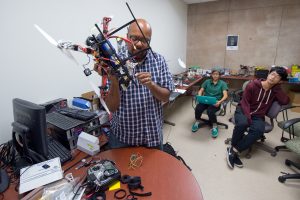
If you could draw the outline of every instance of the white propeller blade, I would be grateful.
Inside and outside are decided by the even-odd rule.
[[[180,59],[182,58],[178,58],[178,62],[181,67],[185,69],[186,69],[186,64]]]
[[[52,44],[60,49],[63,53],[64,54],[69,58],[76,63],[76,65],[80,66],[80,65],[70,51],[70,50],[67,49],[67,47],[63,47],[62,45],[59,45],[63,43],[61,42],[59,43],[54,39],[47,33],[37,25],[35,24],[34,23],[35,28]],[[106,111],[110,114],[110,112],[105,102],[102,98],[100,94],[100,90],[98,88],[94,83],[89,80],[88,80],[93,89],[96,94],[100,99],[100,101]]]
[[[58,42],[54,39],[42,29],[36,24],[34,24],[35,28],[47,39],[50,43],[57,47],[58,47]]]
[[[76,63],[76,65],[80,66],[80,64],[78,62],[69,50],[60,45],[62,42],[63,41],[58,42],[54,39],[46,32],[36,24],[34,24],[35,28],[52,44],[62,50],[63,54],[64,54],[74,62]]]
[[[76,65],[81,66],[70,51],[71,50],[63,49],[62,50],[63,54],[64,54],[70,59],[75,62]]]

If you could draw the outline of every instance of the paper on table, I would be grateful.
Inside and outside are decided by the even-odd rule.
[[[183,94],[187,91],[184,89],[177,89],[176,87],[175,92],[177,92]]]
[[[61,179],[63,178],[63,172],[61,166],[60,160],[58,157],[53,159],[49,160],[24,168],[21,169],[20,174],[21,174],[20,178],[20,182],[19,193],[21,194],[36,188]]]

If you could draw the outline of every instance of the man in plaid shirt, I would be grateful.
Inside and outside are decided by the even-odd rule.
[[[121,90],[119,86],[118,79],[114,75],[110,76],[110,90],[106,99],[105,100],[110,111],[113,112],[113,117],[111,123],[111,133],[109,137],[109,146],[112,148],[117,148],[133,146],[142,146],[160,149],[162,149],[162,140],[163,136],[162,129],[163,125],[162,102],[168,101],[171,91],[174,90],[174,86],[171,73],[170,73],[165,60],[160,54],[154,52],[155,56],[148,50],[142,52],[135,57],[135,59],[139,64],[133,69],[133,81],[138,84],[134,84],[132,81],[126,91]],[[145,36],[146,40],[145,40],[136,23],[132,23],[129,27],[127,37],[133,42],[128,44],[127,45],[127,51],[121,53],[121,57],[123,53],[133,54],[146,48],[147,48],[147,41],[150,42],[152,33],[151,27],[147,21],[143,19],[138,19],[137,21]]]

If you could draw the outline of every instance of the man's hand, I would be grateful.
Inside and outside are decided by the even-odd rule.
[[[106,75],[109,77],[107,78],[111,80],[112,75],[114,74],[111,69],[105,62],[101,61],[99,63],[95,63],[94,66],[94,71],[98,73],[101,76]]]
[[[221,101],[217,101],[215,105],[213,106],[217,107],[221,107],[220,106],[222,102]]]
[[[141,73],[136,73],[135,75],[141,84],[147,87],[148,88],[152,86],[153,85],[155,84],[152,82],[151,73],[147,72],[139,72]]]

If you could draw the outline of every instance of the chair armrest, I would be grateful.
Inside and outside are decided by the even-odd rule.
[[[286,105],[282,105],[282,110],[281,108],[280,112],[290,109],[300,107],[300,106]]]
[[[220,106],[222,107],[220,108],[221,110],[219,114],[219,116],[225,116],[226,115],[226,111],[227,105],[229,101],[228,97],[226,100],[222,102]]]
[[[283,123],[283,129],[286,129],[295,124],[299,122],[300,122],[300,118],[296,118],[288,120]]]
[[[242,89],[238,89],[240,90],[236,90],[229,93],[229,101],[232,102],[239,102],[241,99],[243,91]]]

